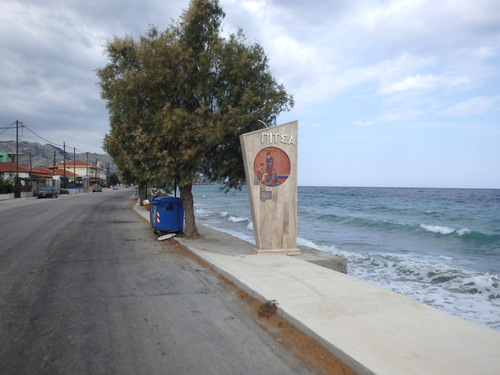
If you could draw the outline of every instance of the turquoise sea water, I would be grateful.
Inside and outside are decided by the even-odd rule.
[[[318,187],[298,187],[298,243],[347,258],[349,275],[404,295],[471,321],[500,330],[500,190],[391,188]],[[194,186],[195,212],[198,222],[254,243],[253,230],[247,190],[222,193],[217,186]]]

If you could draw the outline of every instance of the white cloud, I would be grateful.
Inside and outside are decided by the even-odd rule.
[[[413,76],[407,77],[402,80],[396,82],[392,82],[391,84],[381,87],[380,92],[383,94],[387,94],[396,93],[401,91],[414,90],[427,89],[431,89],[435,88],[439,80],[431,74],[422,75],[418,74]]]
[[[500,96],[494,96],[492,97],[475,97],[469,100],[458,103],[454,105],[448,107],[439,113],[446,116],[464,116],[474,114],[483,114],[491,110],[498,112],[498,108],[500,103]]]
[[[240,3],[242,7],[251,12],[255,14],[256,13],[262,10],[262,9],[265,5],[265,2],[261,0],[260,1],[244,0]]]
[[[363,127],[364,126],[371,126],[377,124],[373,121],[366,121],[356,120],[352,122],[352,125],[357,126]]]
[[[350,123],[354,126],[372,126],[382,124],[398,122],[399,123],[403,123],[414,120],[423,115],[424,115],[424,111],[419,109],[409,108],[401,108],[403,109],[398,109],[388,112],[380,114],[375,120],[355,120]]]
[[[427,92],[435,90],[441,91],[450,89],[455,90],[461,90],[476,83],[468,75],[458,75],[445,73],[440,75],[428,74],[418,74],[406,77],[400,80],[392,81],[385,79],[381,81],[381,86],[379,90],[379,94],[395,94],[406,91],[423,91]]]
[[[298,119],[300,124],[313,133],[315,126],[321,127],[321,136],[325,138],[338,129],[358,135],[369,133],[376,137],[384,130],[402,131],[416,126],[416,120],[427,125],[427,129],[440,124],[444,116],[482,115],[490,124],[498,121],[500,99],[500,0],[339,0],[314,3],[296,0],[219,0],[225,14],[224,30],[235,33],[240,26],[250,42],[259,41],[270,58],[270,67],[274,76],[295,97],[296,107],[284,116],[291,120]],[[18,119],[30,125],[39,125],[49,135],[78,138],[74,129],[85,129],[85,144],[101,144],[109,122],[96,82],[95,70],[106,63],[102,46],[115,35],[121,37],[128,34],[136,38],[145,33],[151,24],[165,30],[189,5],[189,0],[108,0],[99,2],[78,0],[0,0],[0,88],[0,122],[9,123]],[[374,127],[381,124],[406,125],[402,126]]]
[[[265,50],[271,57],[271,61],[288,88],[303,100],[317,100],[322,97],[341,94],[359,84],[369,83],[378,78],[380,82],[378,93],[391,94],[411,90],[437,90],[471,84],[470,76],[484,80],[484,67],[479,60],[498,57],[500,25],[498,18],[500,5],[487,0],[480,0],[473,2],[462,0],[444,0],[437,3],[429,0],[409,1],[392,0],[387,2],[369,0],[353,2],[328,2],[316,7],[300,2],[259,0],[252,2],[259,11],[252,13],[256,20],[239,18],[243,25],[255,23],[249,27],[254,38],[264,44]],[[234,1],[222,1],[236,6]],[[351,75],[358,71],[362,75]]]

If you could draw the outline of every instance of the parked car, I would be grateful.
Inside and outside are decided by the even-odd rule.
[[[119,187],[117,185],[113,185],[112,189],[115,190],[119,190]]]
[[[101,186],[97,185],[95,187],[94,185],[92,192],[102,192],[102,190]]]
[[[57,190],[55,187],[45,186],[46,187],[42,187],[38,193],[38,198],[46,198],[48,197],[53,198],[57,198],[58,194]]]

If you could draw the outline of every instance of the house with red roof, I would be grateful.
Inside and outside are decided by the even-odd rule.
[[[18,164],[14,162],[6,162],[4,163],[0,163],[0,177],[4,180],[12,180],[18,175],[22,179],[29,179],[30,177],[31,169],[23,164]]]
[[[54,175],[54,171],[51,169],[43,167],[38,167],[40,168],[33,168],[32,171],[32,176],[35,176],[41,178],[45,178],[52,179],[53,175]]]
[[[31,183],[30,195],[33,192],[37,193],[40,188],[44,186],[55,186],[59,191],[61,188],[78,188],[79,185],[81,189],[82,182],[78,180],[78,176],[67,169],[66,171],[59,169],[39,167],[41,168],[31,168],[22,164],[13,162],[6,162],[4,163],[0,163],[0,179],[7,181],[14,181],[17,174],[21,180],[21,187],[27,186]],[[23,194],[28,196],[30,194]]]
[[[21,197],[32,196],[33,193],[29,184],[31,181],[31,169],[23,164],[19,164],[14,162],[6,162],[4,163],[0,163],[0,179],[4,181],[10,181],[13,183],[16,176],[19,176],[20,180],[21,188]],[[12,199],[14,196],[12,193]],[[28,189],[29,191],[24,190]]]
[[[81,192],[96,184],[102,185],[106,183],[107,179],[103,169],[98,164],[96,165],[77,160],[64,163],[59,163],[47,168],[43,167],[37,168],[31,168],[24,165],[13,162],[0,162],[0,179],[7,181],[13,181],[17,174],[20,178],[22,187],[28,188],[31,182],[31,188],[36,194],[42,186],[55,186],[58,190],[63,189],[67,190],[71,193],[77,192]]]
[[[62,171],[66,170],[66,176],[68,176],[68,171],[75,175],[79,178],[88,178],[91,185],[97,184],[101,185],[107,181],[107,177],[103,168],[100,167],[99,162],[97,165],[85,162],[78,160],[74,161],[70,161],[65,163],[60,163],[54,164],[56,165],[50,168],[56,168],[56,171]]]
[[[78,176],[84,177],[85,176],[101,178],[106,178],[103,169],[99,166],[99,162],[97,165],[85,162],[78,160],[74,161],[70,161],[65,163],[58,163],[54,166],[59,169],[65,169],[74,173]]]

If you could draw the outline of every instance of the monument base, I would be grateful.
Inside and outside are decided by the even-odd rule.
[[[254,250],[253,248],[253,253],[257,255],[281,254],[286,255],[300,255],[302,254],[300,250],[301,249],[296,248],[278,249],[259,249],[255,248]]]

